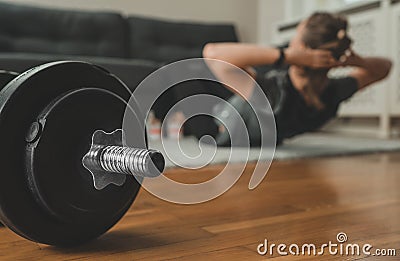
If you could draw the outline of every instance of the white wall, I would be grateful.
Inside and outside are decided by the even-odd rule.
[[[265,45],[269,45],[273,44],[273,40],[275,32],[276,24],[284,19],[285,13],[285,1],[281,0],[277,1],[278,0],[259,0],[258,19],[258,43]]]
[[[59,8],[69,8],[91,10],[109,10],[121,12],[126,15],[130,14],[141,15],[180,20],[186,20],[208,22],[225,22],[234,23],[237,27],[239,35],[242,41],[251,42],[257,42],[258,38],[258,0],[4,0],[13,3],[26,3],[38,6],[47,6]]]

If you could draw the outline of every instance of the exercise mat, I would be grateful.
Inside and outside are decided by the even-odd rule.
[[[388,139],[366,138],[319,133],[312,133],[299,136],[286,141],[283,145],[278,146],[275,151],[274,160],[291,160],[295,159],[352,155],[385,152],[389,152],[400,151],[400,139]],[[150,141],[150,147],[162,151],[166,159],[166,166],[169,167],[181,166],[197,168],[200,166],[223,164],[229,161],[234,163],[249,162],[253,162],[258,160],[260,153],[259,148],[252,148],[248,151],[244,148],[236,148],[236,152],[234,156],[231,155],[231,149],[221,147],[217,149],[213,146],[202,143],[199,147],[199,141],[191,136],[180,140],[179,147],[176,145],[177,141],[165,139],[162,141]]]

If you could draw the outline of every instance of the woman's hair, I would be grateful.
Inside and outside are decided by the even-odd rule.
[[[302,36],[302,40],[306,47],[313,49],[323,49],[331,51],[334,58],[338,60],[342,57],[349,48],[352,42],[351,38],[347,35],[348,23],[346,19],[340,16],[324,12],[317,12],[310,16],[305,22],[304,28]],[[330,69],[317,69],[305,68],[304,71],[306,77],[310,80],[305,89],[305,94],[307,102],[318,109],[324,108],[324,104],[320,100],[318,92],[319,92],[321,82],[317,79],[322,79]]]
[[[348,23],[346,19],[340,16],[329,13],[321,12],[317,12],[312,15],[306,20],[302,37],[302,40],[306,47],[313,49],[325,49],[330,50],[335,58],[339,59],[351,45],[352,41],[347,35]]]

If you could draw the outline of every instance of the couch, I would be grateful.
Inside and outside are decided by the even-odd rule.
[[[95,12],[55,9],[14,4],[6,2],[0,2],[0,69],[21,72],[37,65],[56,60],[79,60],[91,62],[100,65],[120,78],[133,90],[149,74],[166,64],[183,59],[201,57],[202,48],[208,42],[234,42],[238,41],[234,26],[229,24],[209,24],[169,21],[135,16],[124,17],[120,14],[111,12]],[[163,118],[171,105],[178,99],[196,93],[206,93],[216,95],[223,98],[227,98],[232,94],[224,88],[214,83],[205,83],[201,81],[194,81],[173,88],[161,96],[154,108],[158,117]],[[202,116],[187,123],[187,133],[199,136],[210,132],[209,118]]]

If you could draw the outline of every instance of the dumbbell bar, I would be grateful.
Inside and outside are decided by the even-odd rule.
[[[158,176],[164,169],[164,158],[159,152],[147,149],[143,124],[143,118],[137,105],[130,102],[131,115],[129,124],[136,127],[136,133],[127,137],[130,148],[122,146],[124,136],[121,130],[126,104],[131,98],[127,87],[117,78],[100,67],[82,62],[65,61],[47,64],[36,67],[18,76],[14,73],[1,73],[5,82],[10,82],[0,91],[0,143],[3,147],[0,151],[1,176],[0,189],[0,221],[18,234],[30,240],[45,244],[62,246],[79,244],[97,237],[104,233],[119,221],[134,201],[139,190],[142,178]]]

